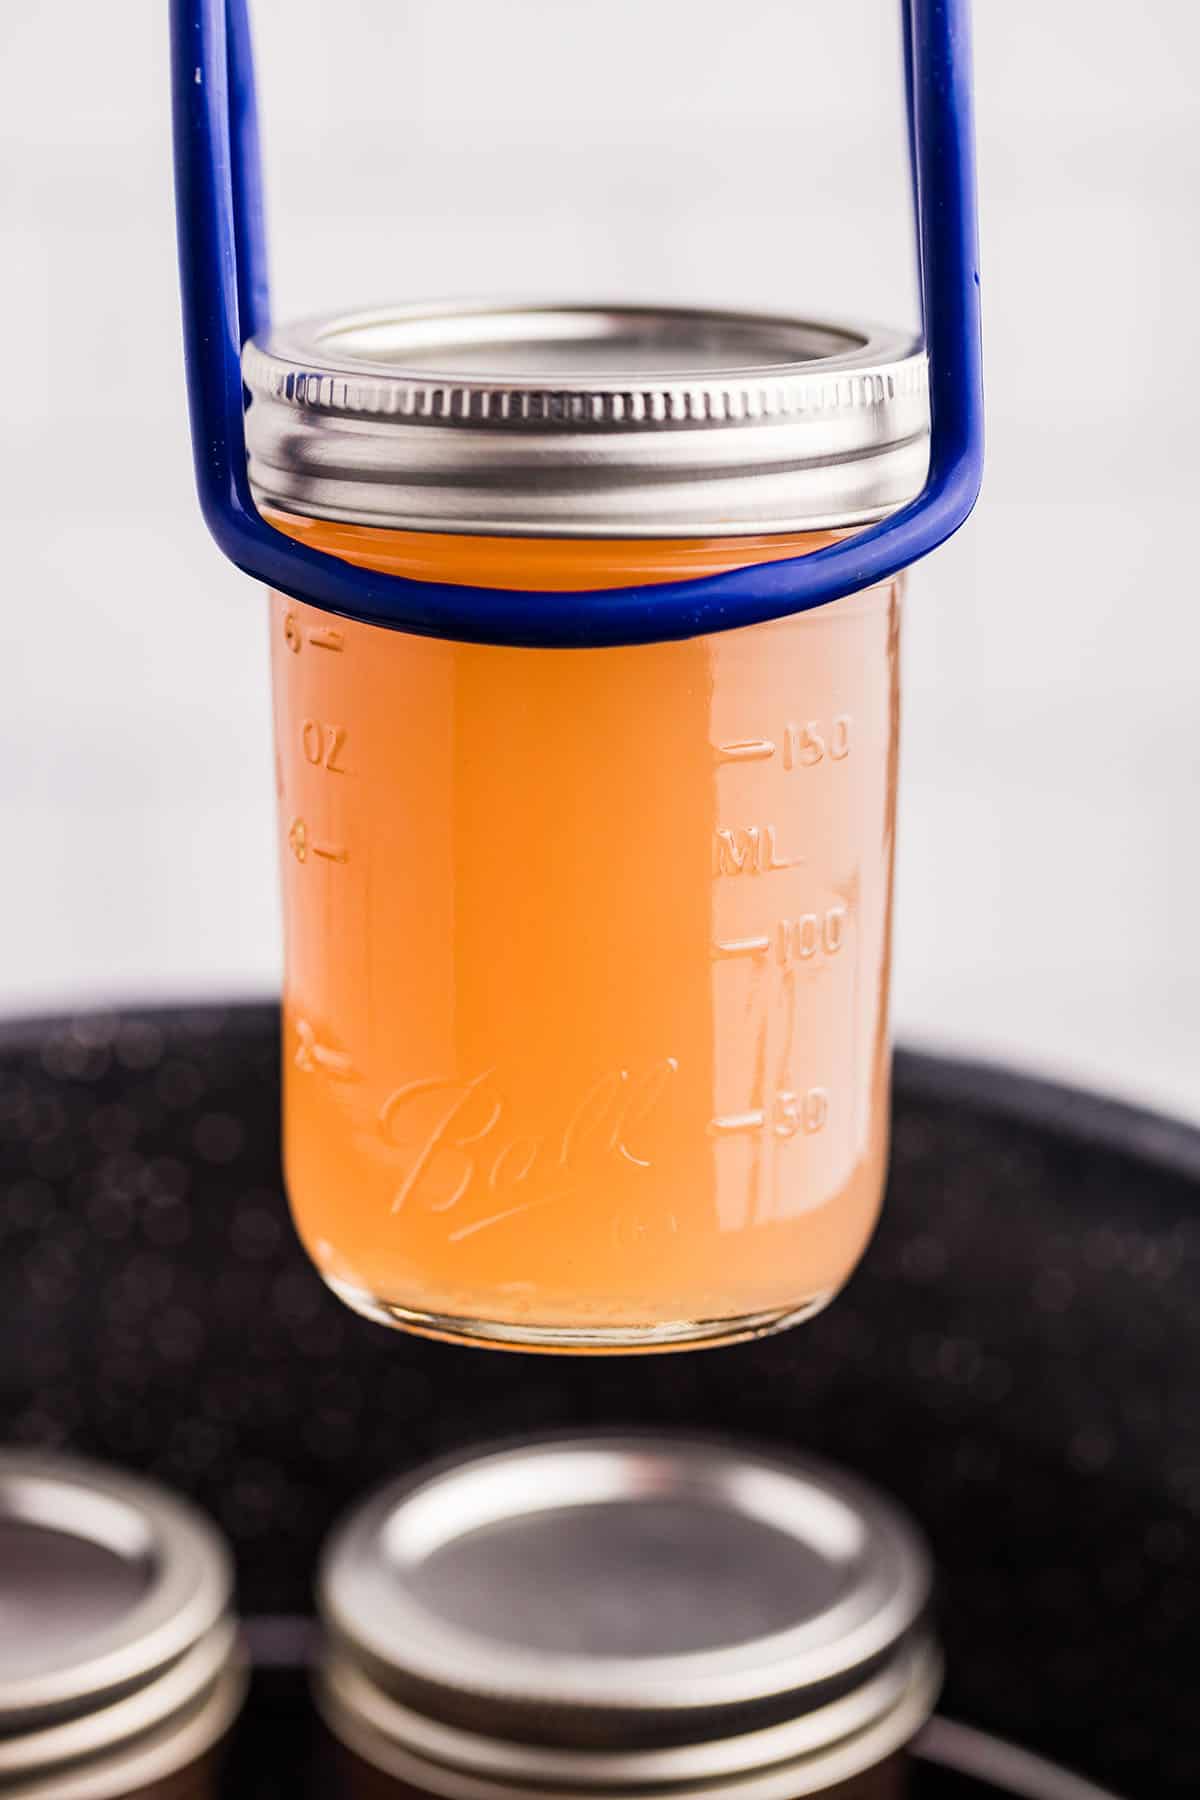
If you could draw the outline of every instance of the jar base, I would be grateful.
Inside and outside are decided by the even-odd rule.
[[[396,1303],[323,1274],[327,1286],[351,1310],[373,1322],[433,1339],[495,1350],[564,1354],[648,1354],[725,1346],[780,1332],[817,1316],[833,1298],[836,1290],[828,1290],[788,1307],[739,1316],[696,1320],[684,1319],[649,1325],[588,1325],[524,1324],[429,1312]]]

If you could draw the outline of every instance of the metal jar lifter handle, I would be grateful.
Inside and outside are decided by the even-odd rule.
[[[910,153],[924,335],[930,363],[932,431],[928,477],[919,497],[881,522],[813,554],[693,580],[560,595],[423,582],[369,571],[293,541],[267,523],[253,506],[247,473],[240,352],[244,342],[269,326],[269,300],[255,88],[246,0],[171,0],[171,42],[177,218],[187,379],[196,478],[204,518],[219,547],[238,567],[276,590],[340,615],[424,635],[488,643],[551,647],[597,647],[684,638],[804,611],[886,579],[935,549],[965,521],[978,495],[983,461],[983,405],[968,0],[901,0]]]

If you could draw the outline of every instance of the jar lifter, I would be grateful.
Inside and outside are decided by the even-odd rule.
[[[908,130],[924,338],[930,363],[931,443],[927,481],[915,501],[853,536],[811,554],[691,580],[559,594],[428,583],[360,568],[290,539],[264,520],[253,505],[247,471],[240,352],[246,340],[266,330],[270,315],[256,95],[246,0],[170,0],[176,198],[186,366],[195,472],[203,515],[219,547],[240,569],[276,590],[342,616],[423,635],[486,643],[560,648],[627,645],[692,637],[808,610],[887,579],[932,551],[964,523],[979,492],[983,455],[983,405],[968,0],[901,0]]]

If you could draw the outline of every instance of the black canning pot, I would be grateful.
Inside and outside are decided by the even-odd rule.
[[[906,1506],[930,1537],[940,1570],[939,1623],[948,1665],[942,1712],[969,1729],[936,1728],[917,1770],[915,1800],[1023,1793],[1064,1800],[1081,1791],[990,1739],[1008,1739],[1135,1800],[1200,1791],[1200,1740],[1188,1675],[1200,1658],[1200,1130],[1101,1099],[1004,1072],[900,1052],[897,1059],[892,1177],[879,1234],[847,1292],[816,1322],[776,1338],[711,1354],[628,1360],[493,1356],[392,1334],[349,1315],[324,1289],[294,1240],[280,1183],[278,1128],[278,1026],[274,1007],[127,1012],[10,1025],[0,1030],[0,1439],[73,1451],[151,1476],[204,1507],[231,1540],[256,1671],[223,1786],[227,1797],[330,1794],[313,1753],[302,1671],[317,1549],[334,1520],[373,1484],[427,1458],[507,1434],[610,1425],[702,1427],[814,1452],[863,1474]]]

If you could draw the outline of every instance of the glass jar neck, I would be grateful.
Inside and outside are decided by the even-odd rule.
[[[595,540],[545,537],[527,538],[405,531],[343,523],[266,509],[264,516],[279,530],[299,542],[374,571],[423,581],[524,591],[581,591],[671,582],[809,554],[848,534],[836,531],[687,539]]]

